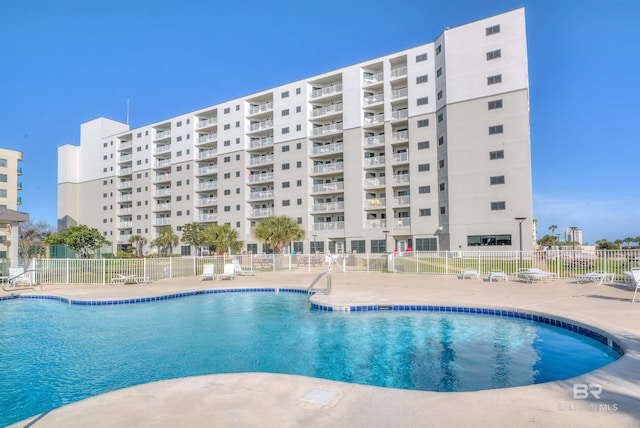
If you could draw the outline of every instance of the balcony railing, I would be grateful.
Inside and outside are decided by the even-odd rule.
[[[343,128],[343,124],[341,123],[335,123],[333,124],[329,124],[322,126],[314,127],[312,130],[312,136],[319,136],[331,133],[340,132],[342,132]]]
[[[401,153],[397,153],[393,154],[393,163],[404,163],[408,162],[409,153],[407,152],[403,152]]]
[[[341,103],[336,103],[338,104],[334,104],[318,108],[313,109],[311,114],[312,118],[315,118],[323,116],[330,114],[342,112],[343,110],[343,104]]]
[[[261,208],[257,209],[253,209],[249,211],[249,217],[268,217],[273,215],[274,213],[274,208]]]
[[[407,67],[405,66],[401,67],[399,67],[391,70],[391,77],[392,79],[406,76],[407,74]]]
[[[199,206],[206,206],[217,205],[217,198],[213,197],[209,197],[207,198],[199,198],[197,201],[196,205]]]
[[[215,166],[206,166],[204,167],[200,167],[198,170],[197,175],[201,176],[204,175],[209,175],[217,173],[219,167]]]
[[[344,147],[344,143],[333,143],[331,144],[321,145],[313,147],[312,152],[313,155],[318,155],[336,153],[342,152]]]
[[[131,188],[132,186],[132,180],[125,180],[127,181],[122,181],[117,184],[117,189],[122,189]]]
[[[371,85],[383,82],[384,80],[384,74],[381,72],[373,74],[364,76],[363,81],[364,85]]]
[[[392,112],[392,120],[404,120],[408,118],[408,110],[406,109],[402,109],[404,110],[396,110]]]
[[[131,207],[126,207],[128,208],[121,208],[117,210],[117,214],[118,216],[122,216],[131,215],[133,211]]]
[[[395,142],[408,141],[409,139],[409,133],[408,129],[403,131],[393,132],[392,134],[392,138]]]
[[[128,229],[132,227],[132,221],[122,221],[118,223],[117,228],[122,229]]]
[[[385,136],[383,135],[377,135],[379,136],[365,137],[364,141],[364,145],[367,146],[377,146],[384,145],[385,143]]]
[[[254,156],[256,157],[249,158],[248,165],[251,166],[257,166],[262,165],[273,164],[274,158],[274,157],[271,153],[270,155],[258,156]]]
[[[201,159],[199,160],[215,157],[217,156],[217,149],[208,149],[210,150],[205,150],[198,152],[198,159]]]
[[[371,167],[384,166],[385,164],[385,156],[371,156],[373,157],[365,158],[364,161],[364,166],[367,167]]]
[[[160,131],[156,132],[155,137],[154,135],[154,140],[159,140],[163,139],[168,138],[171,136],[171,130],[163,130],[165,131]]]
[[[273,172],[266,172],[268,173],[250,174],[247,182],[252,183],[256,183],[269,181],[273,181],[274,176]]]
[[[255,123],[251,123],[249,129],[250,132],[254,132],[267,129],[273,128],[273,120],[266,120],[258,122]]]
[[[329,173],[340,172],[344,170],[344,162],[333,162],[333,163],[313,165],[311,172],[313,174],[320,174]]]
[[[410,205],[410,196],[395,196],[393,199],[393,207],[400,206]]]
[[[365,209],[384,209],[386,206],[386,198],[374,198],[372,199],[366,199],[365,202]]]
[[[344,230],[344,221],[340,221],[336,222],[328,222],[316,223],[312,224],[312,231],[327,231]]]
[[[405,184],[409,184],[410,182],[410,174],[396,174],[398,175],[393,175],[393,179],[392,183],[395,185],[400,184],[400,185]]]
[[[170,225],[171,223],[171,218],[169,217],[161,217],[159,218],[155,218],[153,221],[153,226],[161,226]]]
[[[330,182],[332,183],[317,184],[312,187],[312,193],[336,192],[344,192],[344,182]]]
[[[161,189],[156,189],[155,193],[154,194],[155,197],[160,197],[167,196],[171,195],[171,189],[169,188],[165,188]]]
[[[252,201],[258,200],[273,199],[274,197],[274,191],[272,190],[266,190],[264,191],[253,191],[249,193],[248,201]]]
[[[312,90],[311,95],[311,99],[315,99],[335,94],[341,93],[342,91],[342,84],[338,84],[334,85],[322,88],[319,88]]]
[[[371,116],[368,116],[364,117],[363,122],[365,126],[377,125],[384,124],[384,115],[385,114],[382,113]]]
[[[387,228],[387,223],[386,219],[371,219],[366,221],[366,226],[367,228],[376,229],[383,229]]]
[[[130,167],[126,168],[122,168],[118,170],[118,176],[122,176],[131,175],[132,173],[132,168]]]
[[[169,181],[171,180],[171,175],[169,174],[158,174],[154,177],[153,182],[153,183],[157,183]]]
[[[133,157],[131,154],[127,154],[125,155],[121,155],[118,160],[118,163],[124,163],[131,162]]]
[[[163,145],[157,146],[152,150],[152,154],[155,155],[157,155],[169,152],[171,151],[171,145],[167,144],[168,145]]]
[[[402,89],[393,90],[391,93],[391,98],[394,99],[404,98],[408,96],[408,88],[400,88]]]
[[[119,195],[116,200],[119,203],[128,202],[132,200],[132,194],[121,194],[123,195]]]
[[[315,212],[327,212],[344,211],[344,202],[328,202],[324,203],[318,203],[313,205],[311,210]]]
[[[198,124],[198,128],[202,128],[212,126],[217,124],[217,117],[209,117],[211,118],[201,119],[199,120]]]
[[[128,149],[132,147],[132,141],[121,141],[118,146],[118,150],[124,150]]]
[[[383,102],[384,100],[384,95],[383,93],[379,93],[377,94],[371,95],[364,98],[364,104],[365,106],[369,106],[373,104],[377,104]]]
[[[205,182],[201,182],[197,183],[196,188],[197,191],[201,191],[205,190],[216,189],[218,186],[218,181],[203,181]]]
[[[212,222],[217,221],[217,213],[200,213],[198,216],[198,221],[203,222]]]
[[[131,238],[132,234],[121,234],[117,236],[117,241],[123,243],[128,243],[130,238]]]
[[[171,166],[171,160],[169,159],[165,159],[163,160],[158,160],[155,165],[155,167],[156,169],[163,168]]]
[[[251,139],[249,146],[250,149],[254,149],[266,147],[273,146],[273,137],[263,137],[265,138],[261,138]]]
[[[249,109],[249,114],[252,115],[267,112],[273,110],[273,102],[269,102],[258,105],[252,105]]]
[[[386,184],[386,177],[379,177],[375,178],[369,178],[365,179],[364,183],[364,187],[370,188],[375,187],[384,187]]]
[[[411,221],[410,217],[403,217],[401,218],[397,218],[393,219],[392,227],[397,228],[407,228],[411,226]]]
[[[217,133],[212,133],[214,134],[209,134],[203,135],[198,138],[198,144],[202,144],[209,143],[217,141]]]
[[[171,204],[169,203],[160,203],[162,204],[157,204],[153,206],[153,210],[154,212],[165,211],[170,211],[171,209]]]

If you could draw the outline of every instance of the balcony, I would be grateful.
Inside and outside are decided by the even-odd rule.
[[[411,225],[411,221],[410,217],[403,217],[401,218],[397,218],[393,219],[393,223],[390,225],[395,229],[400,229],[409,228]]]
[[[209,134],[201,135],[198,139],[198,145],[213,143],[217,142],[217,133],[212,133],[214,134]]]
[[[217,213],[200,213],[198,216],[198,221],[201,222],[216,222],[217,220]]]
[[[269,147],[273,146],[273,137],[265,137],[263,138],[252,138],[249,145],[249,149],[257,149],[262,148]]]
[[[333,124],[329,124],[321,126],[314,127],[312,130],[312,136],[321,136],[335,133],[342,132],[343,128],[343,123],[335,123]]]
[[[311,193],[317,194],[318,193],[329,193],[344,192],[344,182],[333,182],[331,183],[317,184],[312,187]]]
[[[122,141],[118,144],[118,148],[116,148],[120,151],[130,149],[132,148],[132,141]]]
[[[376,188],[385,187],[386,183],[386,177],[378,177],[376,178],[368,178],[364,180],[364,187],[367,188]]]
[[[203,150],[199,152],[198,153],[198,160],[203,160],[207,159],[216,158],[217,156],[217,149],[211,149],[207,150]]]
[[[403,120],[407,120],[408,116],[408,112],[407,108],[402,110],[398,110],[392,111],[392,115],[391,119],[394,121]]]
[[[23,189],[23,185],[22,182],[17,182],[17,190],[21,190]]]
[[[117,228],[120,229],[128,229],[132,228],[133,221],[122,221],[117,224]]]
[[[320,88],[316,88],[312,90],[310,97],[311,100],[315,100],[326,97],[342,93],[342,83]]]
[[[253,173],[249,175],[248,180],[249,183],[261,183],[266,182],[273,181],[274,177],[274,176],[273,172],[267,172],[265,173]]]
[[[393,90],[391,93],[391,100],[395,100],[408,97],[408,88],[399,88],[401,89]]]
[[[126,167],[128,168],[123,168],[119,169],[117,175],[119,176],[123,176],[132,175],[132,168],[130,167]]]
[[[312,155],[324,155],[343,152],[344,147],[344,143],[331,143],[333,144],[318,145],[313,147],[312,151]]]
[[[340,221],[336,222],[326,222],[316,223],[312,224],[312,228],[311,226],[312,231],[320,232],[323,231],[329,231],[344,230],[345,226],[344,225],[344,221]]]
[[[160,203],[155,205],[154,205],[152,210],[155,212],[168,211],[172,210],[171,209],[171,204],[169,203]]]
[[[168,145],[160,145],[155,147],[152,151],[152,155],[158,155],[171,152],[171,145],[167,144]]]
[[[410,205],[410,196],[406,195],[407,196],[394,196],[393,201],[393,207],[405,206]]]
[[[385,142],[385,136],[383,135],[379,135],[377,136],[365,137],[364,141],[364,145],[367,147],[384,146]]]
[[[117,185],[117,189],[120,190],[130,188],[132,187],[132,180],[127,180],[123,181],[120,181]]]
[[[392,69],[390,74],[391,78],[392,79],[396,79],[404,77],[408,76],[407,75],[407,67],[405,66],[404,66]]]
[[[370,116],[365,116],[363,119],[363,125],[366,126],[376,126],[383,125],[385,120],[383,112],[378,114]]]
[[[132,194],[122,194],[117,197],[116,202],[121,203],[129,202],[132,201]]]
[[[22,205],[22,197],[17,197],[17,205]]]
[[[269,200],[274,198],[274,191],[272,190],[266,190],[264,191],[252,191],[249,193],[248,200],[249,201]]]
[[[344,212],[344,202],[326,202],[324,203],[320,203],[314,204],[311,208],[311,212]]]
[[[156,184],[169,181],[171,180],[171,176],[172,175],[164,173],[166,174],[158,174],[154,177],[153,182],[155,184]]]
[[[121,208],[117,210],[117,215],[120,216],[127,216],[131,215],[133,211],[131,207],[127,207],[125,208]]]
[[[251,123],[249,127],[249,132],[257,132],[266,130],[274,128],[273,127],[273,120],[269,119],[270,120],[265,120],[258,122]]]
[[[17,170],[17,175],[23,175],[23,172],[22,167],[18,167]]]
[[[203,128],[206,128],[211,127],[217,125],[217,117],[213,116],[215,117],[205,118],[201,118],[198,122],[197,129],[199,130]]]
[[[117,238],[117,242],[122,243],[128,243],[130,238],[131,238],[132,234],[119,234]]]
[[[154,197],[161,197],[170,196],[171,194],[171,189],[169,188],[165,188],[161,189],[156,189],[155,194],[154,192]]]
[[[409,161],[409,153],[407,152],[400,152],[402,153],[397,153],[393,154],[392,161],[394,164],[401,163],[408,163]]]
[[[384,74],[381,72],[373,74],[365,74],[363,78],[363,84],[364,86],[368,86],[375,85],[383,83],[384,79]]]
[[[335,114],[340,114],[343,110],[343,103],[338,103],[330,105],[313,109],[311,113],[311,118],[316,118],[323,117]]]
[[[387,227],[387,223],[386,219],[371,219],[366,221],[366,228],[371,229],[386,229]]]
[[[384,93],[379,93],[377,94],[371,95],[364,98],[363,103],[364,101],[364,106],[367,107],[373,105],[382,103],[384,100]]]
[[[273,102],[270,101],[259,105],[254,105],[250,106],[249,111],[249,115],[255,115],[259,114],[273,111]]]
[[[158,217],[160,218],[155,218],[152,223],[154,227],[162,226],[171,225],[171,218],[169,217]]]
[[[204,191],[208,190],[217,189],[218,185],[218,181],[217,180],[215,181],[203,181],[196,184],[196,186],[195,190],[198,191]]]
[[[274,208],[261,208],[257,209],[253,209],[249,210],[249,217],[256,218],[271,217],[274,213]]]
[[[158,160],[155,165],[154,169],[159,169],[166,168],[171,166],[171,160],[169,159],[164,159],[162,160]]]
[[[248,166],[250,167],[273,164],[274,159],[274,155],[270,154],[269,155],[257,156],[249,158],[248,162]]]
[[[209,166],[199,167],[195,175],[198,176],[202,176],[216,174],[218,170],[218,169],[217,165],[211,165]]]
[[[410,182],[410,174],[406,173],[408,174],[401,174],[393,175],[392,180],[392,184],[395,185],[408,185]]]
[[[364,161],[364,167],[366,168],[383,167],[385,166],[385,156],[371,156],[373,157],[365,158]]]
[[[216,197],[208,197],[204,198],[199,198],[196,203],[196,206],[200,207],[207,206],[212,206],[217,205],[218,201]]]
[[[171,137],[171,130],[169,129],[170,130],[157,131],[153,139],[155,141],[159,141],[163,140],[168,139]]]
[[[133,157],[132,154],[124,154],[126,155],[121,155],[118,159],[118,163],[127,163],[132,162]]]
[[[392,133],[392,137],[393,143],[404,142],[408,142],[409,138],[409,132],[408,130],[404,130],[402,131],[394,132]]]
[[[334,163],[322,164],[314,165],[311,170],[311,174],[327,174],[343,172],[344,170],[344,162],[332,162]]]
[[[369,210],[374,209],[374,210],[381,209],[385,209],[386,207],[386,198],[374,198],[370,199],[366,199],[364,208]]]

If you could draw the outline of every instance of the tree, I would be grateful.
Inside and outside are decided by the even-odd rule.
[[[193,246],[197,249],[207,244],[206,239],[204,232],[206,228],[203,224],[199,223],[188,223],[184,225],[183,224],[181,241],[186,243],[191,246]]]
[[[640,246],[640,236],[636,237],[634,240],[638,245],[639,248]]]
[[[18,255],[26,265],[26,260],[38,254],[43,255],[46,235],[53,232],[55,229],[44,221],[33,222],[30,220],[20,224],[18,233],[19,237],[18,251]]]
[[[254,231],[254,235],[256,239],[264,243],[268,242],[276,253],[281,253],[286,243],[296,240],[304,239],[305,231],[301,228],[293,218],[286,216],[270,216],[261,221],[256,227]]]
[[[618,239],[613,242],[617,247],[619,249],[623,241],[619,239]]]
[[[158,248],[159,253],[172,253],[173,246],[177,245],[179,241],[179,237],[173,232],[171,226],[162,226],[158,232],[158,236],[155,240],[151,242],[151,245]]]
[[[54,245],[59,244],[64,245],[75,251],[81,258],[87,258],[93,253],[103,246],[112,244],[96,229],[83,225],[78,225],[69,227],[60,232],[56,232],[46,235],[45,242],[50,245]]]
[[[557,243],[557,237],[552,235],[545,235],[545,236],[538,240],[538,244],[542,246],[547,246],[556,245]]]
[[[554,236],[556,235],[554,234],[555,230],[559,227],[558,226],[553,224],[551,225],[550,225],[548,229],[551,231],[551,235]]]
[[[629,249],[631,245],[631,242],[633,242],[635,238],[627,237],[621,241],[627,244],[627,248]]]
[[[605,239],[600,239],[602,240],[597,240],[595,241],[597,250],[598,249],[602,249],[611,250],[618,249],[619,247],[618,245]]]
[[[130,243],[135,247],[136,253],[139,257],[143,257],[143,248],[146,243],[147,243],[147,239],[144,237],[140,235],[132,235],[128,240],[129,244]]]
[[[237,229],[231,229],[230,226],[225,224],[226,225],[212,225],[206,228],[203,233],[207,245],[212,246],[219,252],[226,252],[232,254],[238,252],[242,249],[243,243],[239,238]]]

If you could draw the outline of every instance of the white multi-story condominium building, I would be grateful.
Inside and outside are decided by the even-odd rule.
[[[15,150],[0,148],[0,208],[8,209],[13,211],[17,211],[22,202],[19,192],[23,188],[20,179],[22,175],[22,168],[18,165],[23,159],[23,152]],[[7,247],[5,244],[8,240],[12,240],[9,230],[3,221],[0,228],[0,259],[7,258]]]
[[[564,235],[566,243],[567,242],[574,242],[578,244],[582,244],[583,242],[583,231],[580,229],[576,227],[567,227],[564,231]]]
[[[227,224],[238,230],[247,251],[262,252],[264,247],[251,233],[260,220],[272,215],[286,215],[296,219],[307,233],[304,241],[292,244],[295,252],[338,251],[376,252],[411,247],[415,250],[520,249],[518,218],[524,217],[523,230],[531,230],[532,216],[528,72],[524,8],[446,30],[433,42],[249,95],[134,129],[123,123],[101,118],[82,124],[80,146],[65,145],[59,148],[58,180],[60,225],[84,224],[99,229],[114,245],[114,250],[128,243],[130,235],[143,235],[151,242],[160,227],[170,225],[179,236],[184,223]],[[532,248],[532,233],[523,233],[523,249]],[[185,245],[181,252],[188,255],[194,250]]]

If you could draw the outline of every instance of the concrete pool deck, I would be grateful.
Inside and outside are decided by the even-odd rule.
[[[417,304],[525,310],[568,319],[608,332],[626,351],[622,358],[595,371],[567,380],[529,386],[472,392],[442,393],[402,390],[343,383],[308,377],[261,373],[223,374],[176,379],[135,386],[90,398],[35,416],[12,426],[49,427],[89,426],[96,427],[173,427],[177,426],[266,427],[332,427],[341,426],[368,427],[397,426],[414,427],[487,426],[492,423],[499,426],[598,427],[640,427],[640,302],[631,303],[633,291],[617,283],[598,286],[562,280],[531,284],[518,281],[503,282],[417,274],[349,273],[333,272],[332,277],[333,291],[330,296],[316,295],[313,300],[322,305],[337,307],[362,305]],[[273,287],[280,288],[305,288],[316,276],[318,272],[262,272],[254,276],[241,276],[232,281],[200,281],[195,277],[121,286],[108,285],[78,286],[50,285],[35,293],[87,300],[118,299],[154,296],[217,288]]]

